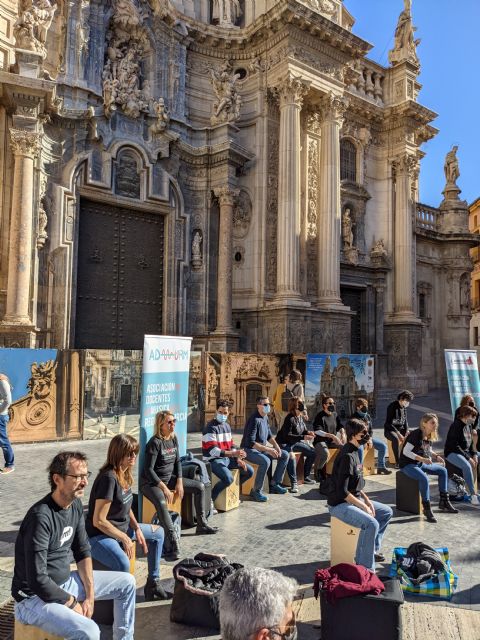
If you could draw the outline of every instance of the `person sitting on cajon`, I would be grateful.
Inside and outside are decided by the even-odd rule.
[[[410,391],[404,390],[398,395],[396,400],[388,405],[384,427],[384,435],[392,444],[393,451],[395,458],[395,467],[398,468],[400,450],[409,432],[409,428],[407,418],[407,409],[414,396]]]
[[[24,625],[33,625],[50,634],[56,634],[67,640],[100,640],[100,629],[92,619],[95,600],[114,600],[114,613],[113,636],[116,640],[134,640],[135,600],[136,587],[134,577],[128,573],[112,571],[92,571],[90,546],[86,532],[81,499],[90,474],[87,467],[87,458],[82,452],[67,452],[56,454],[49,467],[49,478],[52,492],[31,507],[22,522],[15,544],[15,564],[12,585],[12,595],[15,600],[15,618]],[[70,571],[70,561],[71,551],[78,567],[76,571]]]
[[[346,430],[348,442],[341,450],[334,462],[332,477],[332,487],[328,496],[329,511],[331,515],[352,526],[360,529],[360,533],[355,558],[355,563],[375,572],[375,561],[385,561],[384,557],[380,552],[381,543],[387,526],[393,514],[392,509],[388,506],[375,501],[371,501],[363,490],[365,484],[358,452],[359,445],[365,445],[369,439],[368,430],[364,423],[356,419],[347,421]]]
[[[475,488],[475,480],[478,470],[479,453],[475,450],[473,437],[474,431],[473,426],[477,417],[477,412],[473,407],[467,406],[462,406],[458,411],[457,416],[449,429],[445,442],[444,454],[447,461],[461,469],[469,494],[469,501],[474,506],[480,506],[480,500]]]
[[[314,464],[314,471],[316,480],[320,480],[320,473],[328,461],[329,449],[340,449],[346,442],[345,430],[336,411],[334,399],[330,396],[322,394],[322,409],[315,417],[313,423],[315,438],[313,442],[315,450],[316,456]]]
[[[203,460],[210,463],[212,472],[217,476],[219,480],[212,489],[211,497],[214,502],[223,490],[232,484],[234,478],[230,470],[239,469],[241,485],[253,476],[253,468],[244,461],[246,454],[243,449],[236,449],[233,442],[231,428],[228,422],[229,402],[220,398],[217,402],[217,410],[215,418],[206,425],[202,438],[202,446]]]

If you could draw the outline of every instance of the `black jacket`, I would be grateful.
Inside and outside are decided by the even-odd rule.
[[[328,505],[335,506],[344,502],[348,492],[358,498],[365,485],[363,474],[363,466],[359,458],[358,447],[348,442],[341,450],[335,460],[332,473],[333,489],[328,496]]]
[[[293,445],[303,440],[304,436],[308,431],[302,416],[298,416],[288,413],[280,430],[277,434],[276,439],[277,443],[281,445]]]
[[[406,409],[400,405],[399,401],[397,400],[388,405],[386,417],[384,425],[384,433],[385,437],[393,433],[400,433],[400,435],[404,436],[409,428],[407,418]]]
[[[314,432],[321,431],[335,435],[344,427],[336,412],[329,415],[322,409],[315,417],[313,422]],[[314,445],[320,442],[324,442],[330,445],[331,441],[329,438],[317,434],[313,442]]]
[[[472,436],[472,427],[466,424],[457,418],[451,425],[446,438],[444,452],[446,458],[451,453],[460,454],[468,460],[474,455]]]

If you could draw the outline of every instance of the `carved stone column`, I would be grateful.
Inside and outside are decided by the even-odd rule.
[[[215,333],[224,334],[233,334],[232,317],[232,258],[233,236],[233,209],[235,201],[239,194],[239,190],[228,187],[219,188],[214,190],[215,196],[218,198],[220,207],[218,261],[217,300],[217,317]]]
[[[2,325],[11,325],[32,327],[32,320],[30,314],[30,287],[32,264],[33,240],[33,200],[34,162],[40,151],[40,137],[38,133],[11,128],[10,133],[14,161],[9,258],[6,309],[6,313]]]
[[[318,232],[318,307],[342,306],[340,294],[340,256],[341,222],[340,175],[340,131],[343,120],[343,116],[348,104],[345,98],[336,96],[331,93],[323,98],[320,106],[321,120],[321,139],[319,185]]]
[[[299,259],[300,245],[301,221],[300,217],[301,201],[300,173],[301,163],[300,114],[304,96],[310,86],[299,78],[288,73],[276,89],[279,101],[280,115],[279,148],[277,249],[277,280],[275,301],[280,301],[284,303],[300,301],[299,269],[300,265]]]
[[[397,320],[410,320],[415,319],[414,306],[414,274],[413,231],[413,204],[411,196],[411,185],[417,169],[418,162],[415,156],[408,154],[404,154],[396,159],[394,163],[395,179],[395,208],[394,231],[394,315]]]

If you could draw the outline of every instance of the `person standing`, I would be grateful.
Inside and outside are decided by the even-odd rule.
[[[375,561],[383,562],[386,558],[379,552],[385,531],[393,513],[390,507],[379,502],[370,500],[364,490],[365,482],[358,453],[359,446],[367,444],[369,438],[368,429],[362,421],[353,418],[346,423],[346,434],[348,441],[335,459],[332,475],[333,486],[328,496],[328,506],[330,514],[347,524],[360,529],[355,558],[356,564],[361,565],[370,570],[375,572]]]
[[[362,421],[366,424],[370,437],[370,445],[376,450],[378,455],[377,462],[377,466],[376,470],[378,475],[390,475],[392,471],[386,468],[385,462],[387,450],[387,444],[378,438],[374,438],[373,432],[372,421],[371,417],[368,411],[368,401],[364,398],[357,398],[355,401],[355,411],[352,418],[358,419]],[[360,458],[363,463],[364,447],[360,447],[359,452]]]
[[[12,402],[11,387],[8,377],[4,374],[0,372],[0,445],[2,449],[5,463],[4,467],[0,473],[7,474],[15,471],[14,454],[8,435],[9,409]]]
[[[397,397],[397,399],[388,405],[384,427],[384,437],[391,441],[396,463],[394,467],[398,468],[400,449],[403,444],[405,439],[409,432],[407,417],[407,409],[414,397],[411,391],[403,390]]]
[[[136,586],[134,577],[128,573],[107,571],[92,571],[90,546],[86,532],[81,498],[88,483],[89,473],[85,453],[65,450],[54,457],[48,469],[51,492],[29,509],[20,527],[15,544],[15,564],[11,591],[15,602],[15,618],[21,623],[38,627],[46,633],[58,635],[67,640],[100,640],[100,629],[92,619],[95,600],[114,600],[113,637],[117,640],[134,640],[134,631]],[[78,568],[74,571],[70,571],[71,553]]]
[[[256,411],[249,417],[245,426],[241,446],[246,451],[246,460],[258,466],[253,489],[250,494],[253,499],[258,502],[266,502],[269,498],[261,491],[265,477],[273,460],[277,460],[276,469],[270,485],[270,493],[279,494],[284,494],[288,491],[281,484],[289,458],[288,452],[281,449],[272,433],[268,422],[271,406],[268,396],[258,396],[256,402]]]
[[[444,454],[447,460],[452,464],[461,469],[466,485],[470,495],[469,498],[472,505],[476,506],[480,506],[480,501],[475,489],[475,480],[478,470],[478,458],[479,454],[475,451],[473,444],[473,426],[477,417],[477,411],[468,405],[460,407],[456,418],[450,427],[445,441]]]
[[[276,423],[277,431],[280,429],[288,412],[283,410],[282,401],[282,396],[286,389],[286,383],[288,379],[288,375],[283,375],[283,373],[280,377],[279,382],[275,390],[273,398],[273,402],[274,414]]]
[[[243,449],[237,449],[233,444],[231,428],[228,422],[229,402],[220,398],[217,402],[217,410],[215,418],[206,425],[202,437],[202,446],[203,460],[210,463],[212,472],[220,479],[212,489],[212,501],[214,502],[223,490],[232,484],[233,480],[232,469],[239,469],[241,485],[253,476],[253,468],[244,461],[246,454]]]

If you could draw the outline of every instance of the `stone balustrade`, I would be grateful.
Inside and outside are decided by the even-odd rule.
[[[433,207],[419,203],[416,203],[416,230],[431,230],[435,231],[438,230],[438,219],[440,214],[439,210]]]
[[[384,90],[383,86],[384,78],[384,74],[379,67],[370,61],[357,59],[347,72],[345,78],[348,90],[363,97],[371,99],[379,105],[382,105],[384,101]]]

